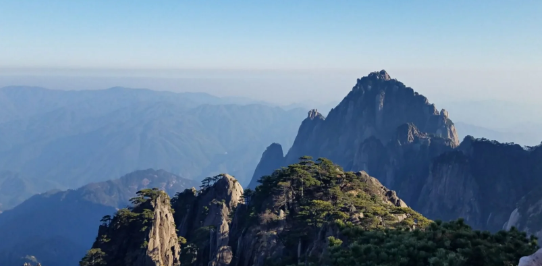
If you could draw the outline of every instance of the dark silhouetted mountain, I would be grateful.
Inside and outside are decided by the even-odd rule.
[[[147,188],[159,188],[172,195],[187,188],[200,185],[194,181],[185,179],[162,170],[154,170],[150,169],[133,172],[118,179],[102,182],[89,184],[76,190],[54,191],[36,195],[11,210],[6,211],[0,215],[0,237],[5,240],[0,242],[0,265],[14,265],[23,264],[21,258],[33,256],[44,265],[67,266],[76,265],[81,258],[90,247],[95,239],[100,220],[104,215],[113,214],[117,209],[126,207],[130,204],[129,199],[136,196],[137,191]]]
[[[246,101],[242,99],[220,98],[200,93],[175,93],[136,89],[115,88],[95,91],[56,91],[37,88],[11,87],[0,91],[0,109],[3,116],[0,125],[0,169],[17,174],[32,184],[41,182],[39,186],[28,186],[27,192],[12,198],[0,198],[4,211],[29,195],[55,188],[63,189],[79,187],[87,183],[111,179],[131,171],[150,168],[163,169],[190,179],[198,180],[204,177],[224,172],[233,173],[243,184],[248,184],[261,151],[271,142],[292,143],[298,122],[303,116],[304,111],[297,109],[286,111],[281,108],[257,104],[240,105],[231,103]]]
[[[282,162],[260,162],[260,165],[286,165],[294,162],[301,156],[308,155],[315,158],[322,157],[329,158],[341,165],[347,170],[370,170],[371,174],[384,181],[384,185],[392,187],[395,178],[393,173],[389,173],[388,177],[384,178],[384,173],[388,168],[384,165],[394,164],[395,172],[401,172],[395,165],[395,158],[404,156],[388,149],[394,149],[410,141],[397,142],[397,134],[409,134],[409,132],[397,132],[407,124],[413,125],[416,131],[424,135],[423,140],[416,142],[414,152],[420,147],[432,146],[430,149],[422,149],[422,153],[456,147],[459,143],[453,124],[445,110],[440,111],[424,97],[402,83],[390,77],[384,70],[371,74],[358,80],[351,92],[325,117],[316,110],[310,111],[307,118],[302,122],[293,145],[284,158]],[[253,180],[258,178],[267,171],[257,168]],[[437,139],[444,147],[436,147],[430,139]],[[412,160],[409,155],[405,153],[405,161]]]

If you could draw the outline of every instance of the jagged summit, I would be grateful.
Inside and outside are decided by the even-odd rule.
[[[384,70],[380,70],[382,71],[376,71],[369,74],[368,77],[369,78],[383,80],[391,80],[391,78],[389,74]]]
[[[324,120],[326,118],[320,113],[319,113],[317,109],[312,109],[308,112],[308,116],[307,118],[312,120],[316,118]]]
[[[367,139],[374,137],[385,144],[394,139],[398,127],[406,123],[411,123],[421,132],[444,138],[450,139],[454,146],[460,145],[454,125],[449,118],[446,110],[438,111],[434,105],[429,103],[428,99],[402,83],[390,77],[386,70],[377,72],[373,72],[358,80],[352,91],[346,96],[336,108],[332,109],[326,119],[314,119],[320,117],[318,110],[311,110],[299,130],[294,144],[286,156],[286,164],[293,163],[301,156],[310,155],[316,158],[321,157],[329,158],[335,161],[351,170],[362,170],[348,168],[352,163],[354,151]]]
[[[253,177],[252,188],[263,175],[270,174],[274,169],[294,163],[302,156],[308,155],[314,158],[324,157],[336,162],[346,170],[353,171],[365,170],[371,175],[381,180],[384,185],[401,192],[409,189],[400,187],[401,182],[408,182],[409,177],[426,175],[425,170],[421,172],[409,172],[408,169],[427,169],[430,160],[423,160],[438,153],[452,149],[460,145],[454,124],[451,120],[447,111],[443,109],[439,111],[428,99],[396,79],[392,79],[385,70],[373,72],[357,81],[354,87],[343,100],[324,117],[319,114],[317,110],[311,110],[301,124],[295,142],[284,157],[280,159],[280,152],[266,152],[257,168]],[[406,195],[406,199],[416,203],[415,199]],[[416,197],[416,193],[412,191],[412,197]]]

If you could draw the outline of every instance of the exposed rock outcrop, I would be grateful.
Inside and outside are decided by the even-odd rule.
[[[519,262],[518,266],[542,266],[542,249],[539,249],[539,250],[532,254],[528,256],[521,257]]]
[[[139,197],[134,198],[133,202],[137,204],[131,209],[122,209],[111,219],[106,216],[103,220],[104,224],[100,227],[97,239],[92,248],[81,262],[102,260],[103,265],[150,266],[175,266],[180,265],[179,258],[180,249],[179,240],[176,233],[176,228],[170,203],[170,198],[165,192],[153,189],[148,189],[139,192]]]
[[[530,191],[542,186],[542,168],[540,164],[542,160],[542,146],[527,149],[515,144],[500,143],[483,139],[475,139],[468,136],[456,150],[442,154],[432,160],[431,172],[423,184],[422,192],[418,200],[416,210],[433,219],[447,220],[462,217],[474,228],[495,231],[502,229],[505,224],[512,225],[532,233],[537,232],[517,224],[518,217],[528,217],[531,207],[524,206],[520,201],[525,195],[528,205],[535,204],[542,197],[536,198],[535,193],[526,195]],[[520,211],[513,213],[518,206],[518,202],[526,212]]]
[[[420,211],[431,217],[435,217],[444,221],[454,220],[460,217],[464,219],[468,224],[473,225],[480,226],[482,222],[482,216],[479,193],[479,187],[475,179],[472,175],[470,167],[468,163],[468,159],[461,151],[455,151],[442,155],[435,159],[432,168],[420,194],[417,206]]]
[[[378,178],[384,185],[397,191],[405,201],[410,202],[413,208],[417,208],[418,199],[424,182],[429,173],[432,158],[444,152],[453,150],[455,144],[448,138],[443,138],[422,132],[413,123],[407,123],[398,127],[391,141],[387,143],[383,143],[375,137],[371,137],[362,143],[356,153],[354,158],[353,169],[361,169]]]
[[[516,208],[511,212],[509,217],[503,228],[504,229],[508,230],[513,227],[525,232],[529,235],[535,235],[538,239],[542,239],[542,187],[535,187],[532,191],[520,199],[516,206]]]
[[[196,260],[198,265],[207,265],[218,266],[229,265],[233,258],[232,248],[229,244],[229,237],[231,217],[238,204],[242,201],[243,189],[234,177],[226,174],[223,174],[204,180],[204,186],[200,192],[194,189],[190,190],[186,190],[178,195],[173,201],[173,207],[175,210],[175,218],[178,223],[178,229],[179,235],[189,240],[192,240],[190,244],[197,246],[199,252],[196,254],[186,254],[194,256],[189,260]],[[206,264],[201,264],[204,260]]]

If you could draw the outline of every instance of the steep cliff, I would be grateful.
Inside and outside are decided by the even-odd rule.
[[[455,151],[445,153],[433,159],[430,173],[423,184],[422,192],[417,203],[417,210],[430,218],[447,220],[462,217],[474,228],[495,231],[501,230],[507,222],[522,197],[527,196],[523,202],[529,202],[536,205],[537,200],[534,192],[526,196],[527,193],[535,188],[542,186],[542,168],[539,164],[542,160],[542,146],[527,148],[514,144],[501,143],[484,139],[475,139],[469,136],[462,143]],[[528,229],[512,222],[508,222],[523,230]],[[521,210],[530,210],[520,201]],[[523,217],[530,216],[524,213]]]
[[[197,265],[206,265],[217,266],[230,265],[233,258],[232,248],[229,244],[229,237],[231,218],[238,204],[242,201],[243,189],[237,180],[231,176],[226,174],[221,174],[204,180],[202,188],[199,192],[194,189],[187,190],[178,194],[172,201],[172,205],[175,211],[175,219],[178,225],[178,231],[180,236],[188,240],[182,254],[183,265],[193,262]]]
[[[515,227],[531,235],[534,235],[540,239],[542,239],[542,187],[538,187],[534,189],[520,200],[516,206],[516,208],[511,212],[507,222],[504,226],[504,229],[510,229],[511,227]]]
[[[517,203],[514,210],[510,214],[507,222],[503,228],[507,229],[515,227],[531,235],[535,235],[540,239],[542,239],[542,185],[533,185],[530,192],[523,196]],[[532,147],[530,151],[530,168],[529,170],[531,173],[528,177],[532,178],[539,182],[542,177],[542,164],[539,163],[542,161],[542,146]]]
[[[127,209],[120,209],[113,218],[106,216],[102,219],[103,224],[99,228],[98,236],[92,248],[80,262],[80,266],[93,265],[111,265],[156,266],[172,266],[179,265],[180,244],[177,234],[169,197],[165,192],[155,189],[148,189],[137,192],[138,197],[132,199],[134,207]]]
[[[451,151],[455,145],[452,139],[440,137],[422,132],[413,123],[406,123],[398,127],[388,143],[383,143],[375,137],[370,137],[361,144],[354,156],[352,169],[363,169],[380,180],[384,185],[397,191],[405,201],[410,203],[412,207],[416,209],[419,196],[426,177],[429,173],[432,158],[444,152]]]

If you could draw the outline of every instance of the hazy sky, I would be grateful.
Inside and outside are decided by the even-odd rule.
[[[356,79],[376,70],[385,69],[394,77],[427,96],[440,107],[449,102],[465,100],[505,100],[520,104],[535,104],[542,96],[542,1],[337,1],[298,0],[294,1],[197,1],[191,0],[131,1],[0,0],[0,86],[15,85],[35,85],[58,89],[101,89],[113,86],[144,87],[161,90],[206,91],[214,94],[245,96],[285,103],[307,100],[324,102],[339,101],[354,85]]]

